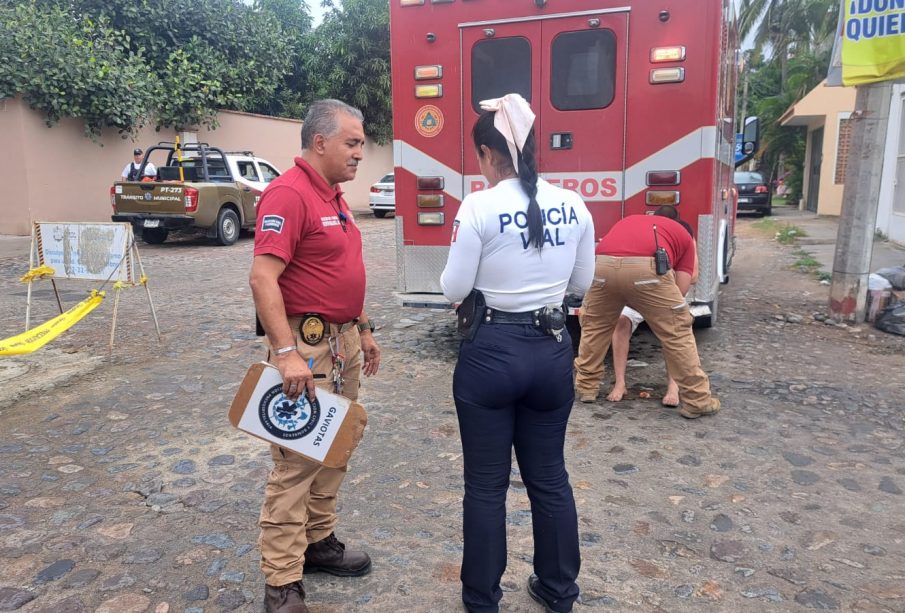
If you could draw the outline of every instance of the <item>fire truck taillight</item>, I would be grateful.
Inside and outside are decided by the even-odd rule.
[[[685,82],[685,68],[663,68],[650,70],[650,84],[676,83]]]
[[[422,190],[443,190],[445,186],[445,182],[443,177],[436,177],[432,176],[430,177],[417,177],[417,189]]]
[[[110,190],[110,199],[111,205],[115,211],[116,206],[115,195],[115,186],[111,186]]]
[[[419,85],[415,87],[415,97],[420,99],[423,98],[437,98],[442,97],[442,84],[436,84],[434,85]]]
[[[415,80],[421,80],[438,79],[442,78],[443,69],[441,65],[426,65],[422,66],[415,66],[414,75]]]
[[[441,194],[422,195],[417,195],[417,206],[420,208],[444,208],[444,196]]]
[[[439,226],[444,224],[445,216],[443,212],[418,212],[418,225]]]
[[[680,203],[680,191],[649,191],[646,195],[646,204],[650,206],[657,206],[670,205],[674,206]]]
[[[646,182],[648,186],[670,186],[679,185],[681,180],[679,171],[652,171],[647,173],[647,178]]]
[[[683,61],[686,59],[686,48],[683,46],[672,46],[670,47],[664,47],[652,48],[650,56],[650,62],[653,63],[674,62]]]
[[[197,211],[198,205],[198,192],[197,188],[187,187],[184,190],[184,194],[185,212],[193,212]]]

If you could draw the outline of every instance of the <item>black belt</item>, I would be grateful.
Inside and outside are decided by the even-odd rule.
[[[484,323],[514,324],[520,324],[537,326],[541,326],[540,316],[541,310],[522,312],[508,312],[487,308],[484,313]]]

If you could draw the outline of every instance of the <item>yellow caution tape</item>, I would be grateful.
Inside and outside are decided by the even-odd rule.
[[[104,300],[105,292],[92,291],[90,297],[62,314],[29,331],[7,339],[0,340],[0,355],[21,355],[31,353],[42,347],[70,328],[96,308]]]
[[[33,268],[20,278],[20,282],[27,283],[34,280],[49,276],[53,276],[55,273],[55,269],[47,265],[43,265],[36,268]]]

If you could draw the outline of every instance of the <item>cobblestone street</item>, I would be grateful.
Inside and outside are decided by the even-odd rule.
[[[578,506],[583,562],[579,581],[583,593],[575,611],[741,612],[833,610],[861,613],[905,612],[905,340],[869,328],[827,325],[813,316],[826,310],[827,287],[790,268],[795,257],[740,218],[731,283],[722,289],[718,324],[697,334],[701,358],[724,408],[717,416],[688,422],[658,403],[666,382],[656,339],[646,332],[632,340],[628,401],[575,405],[567,437],[567,463]],[[262,611],[263,579],[258,567],[257,520],[270,461],[267,444],[233,429],[227,421],[228,406],[248,366],[266,355],[255,333],[252,301],[247,282],[253,239],[246,237],[227,249],[198,238],[139,246],[164,334],[158,345],[143,290],[131,289],[121,298],[115,349],[107,351],[113,305],[112,294],[93,314],[46,348],[28,357],[0,358],[0,611],[70,613]],[[395,298],[394,220],[361,216],[370,291],[365,302],[383,352],[380,374],[364,382],[361,399],[369,414],[369,425],[340,493],[339,539],[371,553],[374,572],[360,580],[314,575],[304,578],[311,612],[460,612],[462,460],[450,383],[457,347],[450,312],[403,309]],[[509,496],[509,564],[504,580],[503,611],[540,612],[524,585],[531,570],[531,518],[525,489],[514,469]],[[0,338],[22,332],[26,299],[19,277],[28,270],[27,251],[0,259]],[[44,322],[58,312],[49,281],[38,281],[31,321]],[[58,282],[65,307],[80,301],[91,285]]]

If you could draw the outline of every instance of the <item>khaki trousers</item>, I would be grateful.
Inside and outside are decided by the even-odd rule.
[[[628,306],[641,313],[650,328],[661,342],[668,372],[679,385],[681,402],[693,411],[709,411],[711,407],[710,381],[701,368],[692,328],[693,319],[684,298],[675,282],[675,275],[673,270],[662,276],[656,275],[653,257],[619,257],[600,255],[596,257],[595,278],[584,299],[580,316],[581,338],[578,356],[575,361],[576,377],[576,388],[579,394],[597,394],[604,372],[604,358],[610,346],[613,333],[623,307]]]
[[[328,468],[276,445],[270,445],[274,466],[268,478],[259,524],[261,529],[259,540],[262,569],[267,585],[280,586],[300,580],[303,574],[304,554],[309,543],[321,541],[333,532],[337,521],[336,513],[337,493],[349,467]],[[339,325],[330,324],[322,341],[313,348],[298,339],[299,318],[289,318],[290,325],[296,332],[299,351],[304,359],[314,358],[313,373],[326,375],[326,379],[315,379],[317,386],[332,392],[332,356],[327,339],[332,335],[338,338],[345,359],[343,395],[357,401],[362,363],[359,334],[355,324],[341,333]]]

